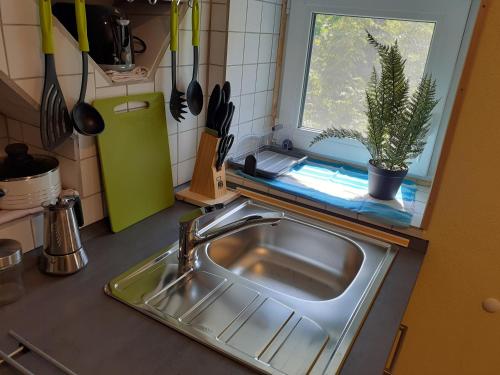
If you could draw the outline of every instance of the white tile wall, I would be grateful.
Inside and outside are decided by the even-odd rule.
[[[235,66],[228,66],[226,69],[226,80],[230,82],[231,82],[231,86],[232,96],[239,96],[241,93],[241,86],[243,67],[242,65],[237,65]],[[233,116],[233,120],[234,122],[234,118]],[[234,99],[233,102],[234,104]]]
[[[237,136],[236,146],[233,146],[233,153],[237,148],[238,141],[250,134],[267,134],[271,125],[272,97],[276,68],[273,41],[276,40],[277,47],[280,24],[281,5],[277,5],[274,1],[248,0],[230,0],[229,5],[227,55],[227,64],[225,78],[231,82],[233,89],[233,102],[238,103],[239,113],[234,114],[232,125]]]
[[[259,51],[258,62],[261,63],[269,63],[271,60],[273,35],[271,34],[260,34]]]
[[[141,94],[141,93],[154,92],[155,90],[155,83],[153,82],[144,82],[146,83],[130,84],[127,87],[127,89],[128,95]]]
[[[269,82],[269,78],[270,64],[259,64],[257,68],[256,89],[255,87],[256,92],[263,91],[267,90]]]
[[[228,31],[236,31],[243,32],[245,31],[246,21],[247,0],[231,0],[229,4],[229,14],[228,27]]]
[[[178,134],[173,134],[169,135],[169,147],[171,163],[172,165],[176,165],[178,162]]]
[[[96,194],[88,197],[83,198],[82,200],[83,216],[84,214],[85,225],[95,222],[101,219],[105,216],[103,196],[101,192]]]
[[[266,116],[266,111],[265,113],[266,106],[267,93],[266,91],[262,91],[255,94],[254,108],[253,117],[255,119],[259,119]]]
[[[172,165],[172,176],[173,184],[176,185],[177,185],[178,177],[178,164],[174,164],[176,165]]]
[[[97,88],[95,89],[96,93],[96,99],[101,99],[111,97],[119,96],[123,96],[127,94],[127,87],[125,86],[111,86],[107,87]]]
[[[171,74],[172,72],[170,67],[160,67],[157,71],[155,77],[155,91],[159,91],[158,92],[162,91],[163,92],[165,96],[165,100],[169,101],[169,94],[171,91],[172,82],[171,79]]]
[[[233,121],[233,126],[238,126],[239,122],[240,114],[241,102],[241,98],[238,96],[235,97],[233,96],[232,100],[235,107],[235,112],[234,110],[233,118],[232,123]]]
[[[179,162],[183,162],[189,159],[194,158],[196,154],[197,140],[197,129],[192,129],[178,134],[178,158]]]
[[[280,5],[276,5],[275,8],[274,16],[274,20],[273,33],[275,34],[279,34],[280,24],[281,11],[281,7]]]
[[[271,62],[275,63],[277,58],[277,52],[279,40],[278,35],[273,35],[272,43],[271,58]]]
[[[195,158],[194,158],[183,161],[177,164],[177,181],[178,185],[182,184],[191,180],[192,175],[194,168],[195,162]]]
[[[276,63],[271,63],[270,65],[269,76],[268,85],[268,89],[271,90],[274,88],[275,77],[276,69]]]
[[[78,137],[78,143],[79,159],[83,159],[91,157],[95,155],[97,155],[97,151],[96,147],[97,147],[95,140],[93,137],[85,137],[81,136],[83,137]]]
[[[87,197],[101,192],[101,184],[99,162],[97,156],[94,156],[89,158],[83,159],[80,162],[81,175],[82,185],[82,189],[80,193],[82,197]]]
[[[262,15],[261,25],[260,30],[261,33],[273,33],[275,18],[274,18],[276,6],[274,4],[263,2]]]
[[[252,132],[252,122],[242,122],[240,116],[240,123],[238,127],[238,135],[239,139],[241,139],[246,136],[250,135]]]
[[[244,41],[244,53],[243,64],[253,64],[257,63],[259,55],[259,33],[246,33]]]
[[[0,10],[3,24],[28,25],[39,25],[39,20],[38,7],[33,6],[33,0],[0,0]]]
[[[244,44],[244,37],[245,37],[244,33],[236,32],[228,32],[227,53],[227,65],[239,65],[243,64]]]
[[[29,216],[16,220],[12,222],[6,223],[0,226],[0,238],[11,238],[16,240],[21,243],[22,248],[23,252],[29,251],[34,248],[34,244],[31,225],[31,220]]]
[[[256,86],[257,70],[257,66],[258,65],[255,64],[251,65],[243,65],[243,69],[241,87],[241,93],[244,94],[254,93],[256,90],[255,91]]]
[[[255,97],[255,94],[248,94],[246,95],[242,95],[241,97],[240,112],[240,123],[245,122],[251,121],[253,118],[253,109]]]
[[[78,190],[80,193],[82,190],[82,186],[80,170],[80,161],[76,161],[62,157],[58,157],[59,163],[60,163],[60,167],[61,181],[63,188],[70,188]]]
[[[256,0],[248,0],[246,20],[246,26],[245,31],[250,32],[260,32],[261,21],[262,17],[262,1]]]

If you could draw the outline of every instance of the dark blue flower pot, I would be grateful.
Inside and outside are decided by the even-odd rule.
[[[390,200],[394,199],[403,181],[407,174],[408,170],[394,171],[383,169],[378,167],[373,164],[373,160],[370,160],[368,166],[368,188],[370,196],[382,200]]]

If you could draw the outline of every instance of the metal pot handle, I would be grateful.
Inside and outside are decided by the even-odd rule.
[[[84,224],[84,219],[82,206],[80,197],[77,191],[72,190],[71,194],[64,195],[64,196],[60,198],[63,201],[67,202],[71,202],[73,203],[72,207],[78,226],[78,227],[82,227]]]
[[[82,227],[84,224],[84,219],[81,201],[80,197],[77,195],[73,196],[74,204],[73,208],[77,222],[79,227]]]

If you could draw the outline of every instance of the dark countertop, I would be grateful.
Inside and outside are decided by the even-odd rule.
[[[148,317],[104,295],[103,286],[110,280],[145,258],[176,241],[178,237],[178,217],[194,207],[178,201],[173,207],[151,217],[117,234],[110,233],[105,222],[95,224],[81,232],[90,261],[86,269],[70,277],[57,277],[44,275],[37,270],[37,250],[28,253],[24,260],[24,281],[27,292],[21,300],[0,308],[0,350],[8,353],[16,347],[16,343],[6,332],[13,330],[79,374],[192,374],[197,373],[212,374],[252,374],[254,371],[194,341]],[[423,252],[403,249],[398,255],[361,330],[343,367],[342,374],[380,374],[406,306],[423,258]],[[55,369],[31,352],[15,358],[37,374],[55,374]],[[0,375],[16,373],[3,364],[0,368]]]

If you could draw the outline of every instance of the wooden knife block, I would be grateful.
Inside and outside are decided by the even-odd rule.
[[[236,198],[240,194],[227,189],[226,182],[225,163],[218,172],[216,168],[218,146],[221,139],[207,132],[203,132],[201,138],[199,146],[195,165],[190,187],[181,191],[176,194],[177,199],[186,201],[201,206],[219,203],[226,203]]]

